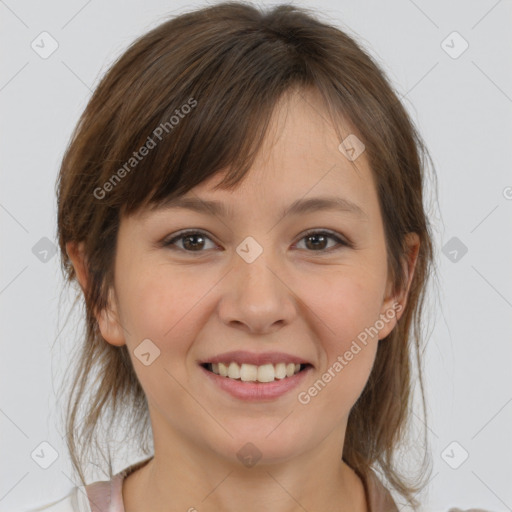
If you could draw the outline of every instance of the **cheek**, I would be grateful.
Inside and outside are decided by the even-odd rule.
[[[308,304],[323,322],[326,328],[329,352],[334,351],[347,350],[351,340],[356,339],[361,333],[368,332],[372,333],[371,327],[376,325],[382,305],[383,281],[377,277],[370,278],[367,276],[377,276],[376,270],[370,271],[369,267],[347,267],[341,271],[330,275],[328,281],[312,279],[308,281],[308,287],[305,296]],[[368,335],[369,341],[372,336]],[[364,338],[364,334],[359,337]]]
[[[381,302],[381,291],[379,282],[366,279],[367,273],[351,268],[330,277],[328,285],[312,278],[307,293],[307,304],[317,318],[318,335],[323,353],[321,367],[319,371],[319,380],[308,394],[319,408],[329,405],[339,404],[326,414],[344,415],[353,405],[364,388],[373,366],[378,345],[378,330],[375,325],[379,317]],[[318,400],[315,393],[324,397]]]
[[[127,273],[137,278],[124,281],[121,292],[123,299],[121,307],[123,321],[129,333],[126,340],[137,376],[150,401],[161,406],[163,411],[168,407],[181,407],[186,410],[187,403],[186,396],[180,383],[185,383],[187,370],[186,365],[187,354],[196,338],[201,327],[201,321],[198,316],[202,313],[201,299],[213,285],[201,280],[190,278],[190,272],[182,275],[175,271],[171,272],[155,265],[150,271],[138,269],[138,271]],[[147,339],[152,340],[158,349],[150,348],[152,362],[146,366],[138,360],[137,350],[142,341]],[[159,350],[158,356],[154,357],[155,350]]]
[[[206,275],[200,278],[191,276],[191,271],[155,265],[150,272],[141,272],[125,291],[125,315],[130,315],[130,350],[135,372],[149,403],[152,425],[159,433],[162,424],[168,424],[183,437],[193,437],[198,446],[207,444],[208,438],[218,436],[222,440],[225,434],[215,417],[205,413],[201,398],[189,383],[190,374],[195,363],[190,353],[211,311],[207,309],[208,294],[218,281],[218,276],[214,278]],[[148,366],[141,364],[133,351],[145,337],[154,340],[160,351],[158,357]],[[209,433],[205,435],[205,428]]]
[[[181,272],[174,269],[172,273],[161,266],[156,265],[147,270],[139,270],[128,273],[135,278],[125,281],[121,290],[123,301],[121,305],[122,316],[129,333],[129,338],[127,342],[133,350],[144,338],[153,339],[164,353],[176,353],[185,351],[201,325],[198,316],[203,313],[201,303],[207,293],[214,285],[216,281],[212,279],[191,279],[190,271]]]

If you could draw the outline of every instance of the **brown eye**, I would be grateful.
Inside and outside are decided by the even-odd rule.
[[[203,249],[205,245],[205,240],[212,240],[201,231],[187,231],[179,234],[168,241],[164,242],[164,246],[180,250],[187,252],[205,252],[201,249]],[[182,246],[172,247],[177,245],[176,242],[182,242]]]
[[[305,248],[311,252],[331,252],[332,246],[329,250],[327,247],[329,239],[335,241],[336,243],[334,247],[339,246],[349,246],[350,244],[342,239],[334,233],[327,231],[310,231],[300,239],[305,241]]]
[[[200,253],[210,249],[218,247],[213,242],[211,238],[201,231],[195,230],[189,230],[180,233],[168,240],[163,242],[162,245],[171,249],[191,253]],[[335,251],[343,246],[348,247],[353,247],[350,243],[332,232],[323,230],[313,230],[306,233],[300,240],[300,242],[305,241],[305,250],[309,252],[328,253]],[[207,247],[207,240],[213,243],[213,247]],[[335,241],[334,246],[329,247],[329,241]]]

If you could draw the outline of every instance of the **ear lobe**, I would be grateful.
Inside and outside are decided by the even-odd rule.
[[[385,338],[392,330],[404,312],[407,302],[408,296],[414,273],[419,252],[420,242],[419,236],[414,231],[406,234],[405,239],[406,249],[406,260],[403,264],[406,278],[406,286],[395,295],[392,294],[392,283],[388,280],[386,291],[386,299],[383,304],[381,312],[381,318],[385,317],[388,319],[384,328],[379,331],[379,339]],[[394,311],[392,316],[390,311]]]
[[[109,291],[108,304],[97,316],[99,328],[104,339],[109,343],[116,346],[121,346],[125,344],[125,340],[117,309],[117,302],[115,299],[115,293],[111,288]]]
[[[125,344],[125,341],[122,328],[118,318],[117,304],[113,290],[109,290],[108,305],[100,312],[95,315],[101,332],[104,339],[112,345],[121,346]],[[83,242],[78,243],[69,241],[66,245],[66,251],[72,263],[76,273],[77,279],[81,287],[84,294],[86,293],[88,282],[87,270],[84,252]]]

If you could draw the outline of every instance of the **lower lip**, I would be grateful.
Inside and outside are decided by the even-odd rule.
[[[253,382],[246,382],[221,376],[212,372],[201,366],[199,367],[213,383],[235,398],[247,401],[267,401],[275,399],[285,394],[295,388],[305,379],[307,374],[313,369],[310,365],[293,376],[267,383]]]

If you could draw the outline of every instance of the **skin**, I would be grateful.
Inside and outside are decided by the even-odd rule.
[[[408,285],[397,295],[392,295],[387,270],[384,230],[375,187],[364,153],[351,163],[337,148],[340,142],[316,95],[311,92],[288,95],[276,109],[266,142],[245,181],[235,191],[211,190],[222,176],[218,175],[194,188],[187,196],[220,200],[235,213],[225,218],[176,208],[149,213],[145,210],[121,220],[115,263],[115,283],[109,308],[97,316],[103,338],[117,347],[127,343],[138,378],[148,398],[155,448],[154,459],[124,480],[123,491],[126,512],[141,510],[259,511],[288,512],[299,510],[367,511],[362,481],[341,458],[349,412],[364,388],[373,365],[379,340],[387,336],[403,313],[419,247],[417,234],[409,234]],[[242,349],[255,352],[282,351],[306,358],[314,367],[303,386],[271,401],[251,404],[234,398],[212,385],[198,366],[197,361],[227,351]],[[403,307],[306,406],[297,401],[298,392],[307,390],[350,346],[361,332],[398,304]],[[366,215],[327,210],[279,218],[279,213],[296,199],[325,195],[344,197],[358,204]],[[132,353],[146,337],[160,348],[160,356],[149,366],[143,365]],[[249,235],[263,247],[263,253],[250,265],[236,253],[236,247]],[[208,238],[176,241],[174,250],[158,243],[189,227],[202,230]],[[329,230],[354,243],[354,247],[344,246],[329,238],[308,244],[306,229]],[[255,466],[248,468],[241,464],[236,453],[249,441],[263,454]],[[80,247],[70,243],[68,249],[83,289],[88,285]]]

